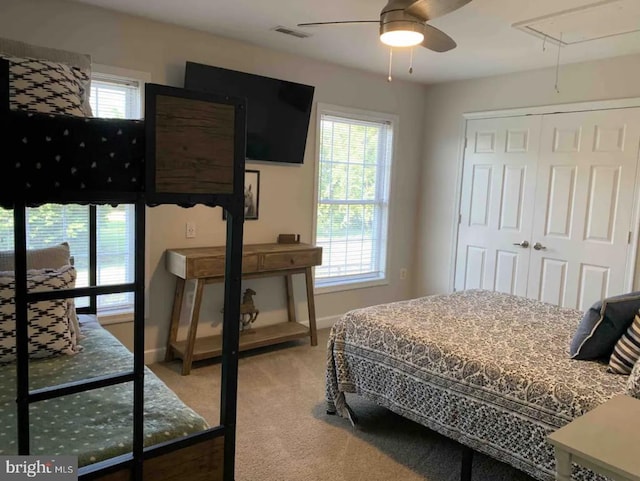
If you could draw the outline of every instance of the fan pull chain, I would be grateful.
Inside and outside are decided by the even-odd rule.
[[[542,51],[545,52],[546,52],[546,44],[548,37],[545,33],[543,40],[542,47]]]
[[[413,58],[414,48],[412,47],[410,51],[410,59],[409,74],[412,74],[413,72]]]
[[[388,82],[390,82],[392,81],[392,77],[391,73],[392,69],[393,49],[391,48],[390,48],[389,55],[389,59],[388,78]]]
[[[563,34],[561,31],[560,36],[560,40],[559,38],[557,57],[555,77],[555,89],[556,93],[560,93],[559,86],[559,76],[560,60],[561,56],[562,40]]]

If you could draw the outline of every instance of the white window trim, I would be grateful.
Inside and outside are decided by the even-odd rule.
[[[322,115],[331,115],[339,117],[349,116],[365,121],[375,122],[386,121],[390,123],[392,127],[391,164],[388,171],[387,188],[388,205],[387,210],[387,217],[384,228],[386,229],[385,244],[385,273],[384,277],[363,280],[341,281],[321,286],[315,286],[315,270],[314,274],[314,294],[318,295],[386,285],[390,284],[389,275],[390,259],[390,221],[392,206],[392,191],[396,160],[399,131],[399,116],[394,114],[353,108],[318,102],[316,110],[316,127],[313,212],[312,237],[315,243],[317,231],[317,223],[320,161],[321,121]]]
[[[92,73],[105,78],[113,77],[120,79],[136,81],[140,83],[140,106],[139,118],[144,119],[145,103],[145,83],[151,83],[151,73],[137,70],[116,67],[94,63],[92,66]],[[102,315],[99,310],[97,314],[100,324],[104,325],[126,323],[133,322],[134,309],[108,309],[103,311]],[[147,317],[150,309],[149,294],[149,286],[151,274],[150,266],[148,260],[148,256],[150,252],[150,235],[145,235],[145,257],[146,261],[145,270],[145,317]],[[145,232],[148,233],[148,214],[145,218]]]

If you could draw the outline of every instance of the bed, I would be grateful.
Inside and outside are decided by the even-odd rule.
[[[75,394],[61,399],[53,399],[34,404],[31,410],[31,420],[32,450],[34,454],[43,453],[50,455],[77,455],[79,467],[98,462],[132,451],[132,384],[128,383]],[[133,367],[133,355],[112,335],[97,323],[94,316],[80,315],[82,338],[79,342],[83,349],[75,355],[66,355],[34,360],[30,364],[30,390],[125,371]],[[149,369],[145,369],[145,389],[144,422],[145,447],[205,430],[209,428],[205,420],[186,405],[160,380]],[[0,419],[5,420],[0,426],[0,455],[17,455],[17,445],[14,434],[16,430],[15,377],[15,364],[0,365]]]
[[[568,354],[568,346],[583,313],[511,295],[479,290],[469,290],[446,295],[439,295],[360,309],[350,312],[333,326],[328,343],[326,381],[328,412],[352,418],[352,413],[346,402],[345,393],[356,393],[467,446],[513,466],[542,481],[555,480],[555,464],[552,446],[545,441],[547,435],[612,397],[625,392],[628,377],[607,373],[607,364],[572,360]],[[574,469],[574,479],[587,480],[605,479],[585,469]]]
[[[9,422],[0,427],[0,450],[21,455],[56,452],[80,456],[79,479],[110,481],[148,480],[163,481],[234,480],[236,407],[243,220],[246,100],[153,84],[145,84],[145,121],[92,118],[88,103],[91,57],[0,38],[0,132],[5,149],[3,179],[8,187],[0,190],[0,207],[13,210],[15,268],[3,287],[11,286],[12,311],[15,358],[11,368],[0,368],[1,404]],[[210,428],[184,405],[144,366],[145,304],[145,208],[162,204],[221,206],[227,213],[227,237],[221,394],[210,402],[220,402],[220,424]],[[96,235],[89,235],[89,287],[58,286],[47,292],[30,287],[35,281],[27,270],[27,208],[49,203],[90,204],[90,211],[100,204],[133,204],[135,213],[134,280],[116,285],[96,285]],[[105,332],[89,325],[81,353],[44,360],[31,360],[31,307],[41,301],[88,297],[94,315],[97,295],[134,292],[133,355],[126,355],[124,348]],[[81,427],[69,428],[78,423],[69,399],[86,412],[89,404],[99,406]],[[54,439],[46,423],[61,431]],[[114,350],[102,351],[102,344]],[[82,436],[81,446],[74,444]]]

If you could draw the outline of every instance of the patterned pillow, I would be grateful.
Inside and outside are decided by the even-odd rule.
[[[619,374],[630,374],[633,368],[640,356],[640,315],[636,314],[633,322],[615,345],[614,350],[610,358],[608,371]]]
[[[63,63],[31,58],[16,57],[0,53],[0,57],[9,60],[10,108],[14,110],[27,110],[45,113],[74,115],[83,117],[92,114],[86,111],[84,100],[90,85],[90,72]]]
[[[74,340],[71,330],[71,324],[68,315],[68,304],[66,299],[47,300],[30,304],[28,309],[29,329],[29,352],[31,358],[43,358],[63,354],[75,354],[81,349]],[[14,361],[16,357],[15,322],[15,304],[14,300],[15,286],[15,278],[12,273],[5,272],[0,275],[0,364]],[[70,288],[75,284],[76,272],[73,266],[68,265],[57,270],[53,269],[33,270],[27,272],[27,284],[29,291],[34,292]]]
[[[640,399],[640,361],[637,361],[634,366],[628,379],[626,391],[627,395]]]
[[[640,308],[640,292],[634,292],[608,298],[597,302],[586,311],[571,342],[570,349],[570,354],[573,359],[585,360],[608,359],[611,354],[616,343],[632,323],[635,315]]]
[[[31,249],[27,250],[27,269],[31,270],[36,269],[58,269],[69,264],[73,264],[71,258],[69,245],[66,241],[58,245],[39,249]],[[71,297],[68,301],[69,316],[72,323],[72,331],[75,341],[80,338],[80,327],[75,308],[75,301]],[[0,251],[0,272],[7,271],[14,271],[15,262],[14,257],[14,251]]]

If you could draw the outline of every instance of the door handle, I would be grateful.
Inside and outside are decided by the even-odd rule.
[[[537,250],[546,250],[547,248],[547,247],[542,245],[540,242],[536,242],[533,246],[534,249]]]
[[[528,248],[529,246],[529,242],[526,240],[523,241],[519,243],[514,243],[513,245],[519,246],[523,248]]]

